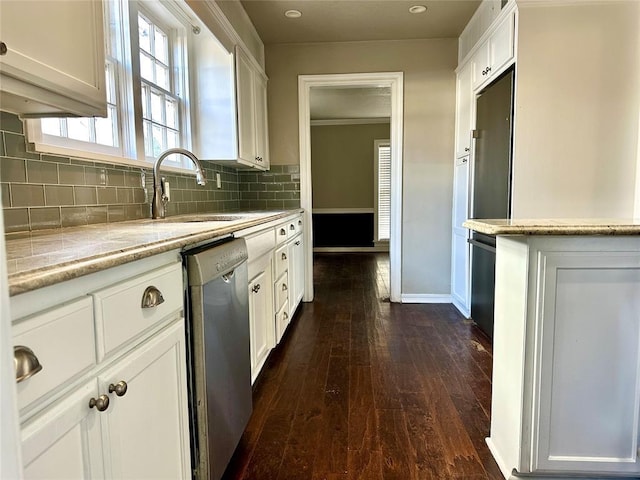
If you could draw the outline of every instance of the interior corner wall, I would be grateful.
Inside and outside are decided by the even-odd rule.
[[[374,208],[374,141],[389,139],[390,124],[319,125],[311,127],[311,155],[313,208]]]
[[[604,217],[633,217],[638,150],[640,86],[640,1],[617,2],[579,2],[562,5],[523,6],[519,9],[515,123],[514,128],[513,203],[513,218]]]
[[[382,72],[404,72],[403,210],[402,215],[402,294],[450,295],[451,239],[451,218],[454,142],[455,90],[455,69],[457,65],[457,38],[446,39],[271,45],[265,46],[266,70],[269,80],[268,90],[270,158],[272,164],[299,164],[298,111],[298,75]]]

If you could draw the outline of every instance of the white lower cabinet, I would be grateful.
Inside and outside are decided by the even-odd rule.
[[[275,344],[274,338],[273,307],[272,268],[270,256],[269,254],[264,267],[249,283],[249,308],[251,347],[251,369],[252,383],[256,379],[270,351]]]
[[[42,370],[18,383],[18,400],[20,413],[24,479],[142,478],[167,479],[191,477],[186,372],[186,358],[183,307],[182,268],[178,251],[165,254],[107,270],[11,298],[12,310],[19,317],[12,320],[13,345],[22,345],[31,349],[42,365]]]
[[[94,379],[75,389],[54,405],[22,426],[22,454],[25,479],[45,479],[58,478],[63,479],[104,478],[104,461],[101,423],[97,410],[89,408],[89,399],[98,397],[98,382]]]
[[[187,390],[185,371],[185,338],[183,320],[166,329],[125,357],[99,376],[100,392],[111,392],[109,408],[100,415],[105,427],[107,466],[107,478],[138,479],[143,478],[164,479],[190,478],[190,458],[183,456],[189,449]]]
[[[247,243],[248,257],[248,272],[250,280],[248,285],[251,349],[251,369],[252,383],[256,380],[270,352],[280,341],[304,293],[304,259],[302,237],[303,223],[301,214],[294,214],[284,222],[280,221],[238,232],[235,236],[244,237]]]

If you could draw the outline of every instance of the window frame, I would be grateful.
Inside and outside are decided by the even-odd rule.
[[[179,126],[179,147],[191,149],[190,81],[189,76],[189,32],[194,28],[192,19],[177,5],[167,2],[144,2],[121,0],[108,0],[104,2],[105,16],[105,29],[110,37],[108,51],[117,48],[118,64],[114,86],[117,104],[117,117],[118,148],[43,133],[40,119],[31,119],[26,122],[28,142],[33,143],[37,152],[74,157],[98,162],[139,167],[152,168],[155,158],[145,156],[142,110],[142,98],[138,35],[138,12],[158,24],[172,39],[174,47],[169,49],[169,72],[171,85],[180,85],[178,116]],[[183,157],[178,157],[177,161],[165,160],[163,168],[174,172],[195,174],[193,165]]]
[[[392,156],[391,143],[389,139],[376,139],[374,142],[374,245],[388,245],[390,240],[391,228],[391,210],[390,206],[391,200],[391,174]],[[389,238],[380,239],[379,234],[379,180],[380,148],[385,147],[389,149],[389,164],[388,168],[389,172],[389,200],[388,198],[389,208],[388,220],[389,226]]]

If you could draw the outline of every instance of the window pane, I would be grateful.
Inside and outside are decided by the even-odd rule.
[[[169,81],[168,68],[160,63],[156,63],[155,66],[155,84],[167,90],[170,90]]]
[[[173,99],[166,98],[165,101],[166,116],[166,120],[165,124],[169,127],[173,128],[177,128],[177,112],[176,103]]]
[[[109,106],[108,111],[108,118],[95,118],[96,140],[97,143],[110,146],[117,146],[115,140],[115,121],[116,112],[115,107]]]
[[[154,63],[151,58],[147,55],[141,51],[140,56],[140,73],[142,78],[151,81],[149,82],[154,82]]]
[[[153,91],[151,91],[151,117],[154,122],[164,123],[163,116],[163,95],[160,94]]]
[[[149,112],[148,114],[149,106],[148,108],[149,102],[149,87],[143,84],[142,87],[142,104],[143,118],[149,118]]]
[[[110,63],[106,63],[105,67],[106,85],[106,95],[108,103],[115,104],[115,96],[113,67]]]
[[[46,134],[59,136],[62,135],[61,128],[61,120],[57,118],[43,118],[41,121],[41,125],[42,133]]]
[[[151,26],[143,17],[139,16],[138,18],[139,34],[139,42],[140,48],[146,51],[151,53],[151,49],[150,34]]]
[[[163,131],[164,129],[162,127],[155,125],[152,126],[153,142],[153,156],[158,157],[166,148],[166,144],[164,138]]]
[[[154,156],[152,141],[151,127],[151,123],[148,121],[144,121],[145,154],[148,158]]]
[[[161,31],[156,27],[154,28],[155,38],[154,36],[155,43],[153,52],[155,57],[166,65],[168,64],[168,47],[167,36]]]
[[[74,139],[84,141],[91,141],[91,118],[67,118],[68,132],[68,137]]]
[[[179,147],[179,143],[178,132],[173,130],[168,129],[167,132],[167,148],[174,148]]]

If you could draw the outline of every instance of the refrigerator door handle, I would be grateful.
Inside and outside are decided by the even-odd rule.
[[[473,239],[468,239],[467,242],[472,245],[481,248],[490,252],[494,253],[496,252],[496,248],[492,246],[478,241]]]

